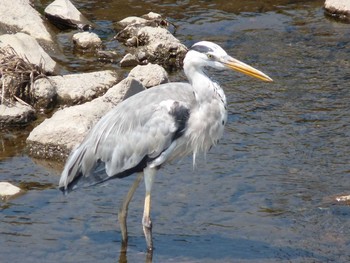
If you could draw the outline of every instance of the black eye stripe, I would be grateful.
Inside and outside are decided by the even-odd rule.
[[[198,52],[203,53],[213,52],[214,50],[209,47],[202,45],[195,45],[191,47],[190,50],[193,50]]]

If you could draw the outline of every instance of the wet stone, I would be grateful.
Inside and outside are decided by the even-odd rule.
[[[18,187],[10,183],[6,182],[0,182],[0,195],[2,199],[19,194],[21,191],[22,190]]]
[[[125,55],[120,62],[120,66],[123,67],[128,67],[137,66],[139,64],[139,60],[138,59],[135,55],[129,53]]]
[[[94,33],[88,32],[81,32],[73,35],[73,42],[76,48],[86,50],[96,49],[102,45],[102,42],[98,35]]]
[[[324,5],[325,11],[325,13],[329,16],[339,19],[343,21],[350,22],[350,1],[348,0],[326,0]]]
[[[46,16],[50,22],[60,29],[78,28],[80,29],[87,30],[91,27],[91,23],[81,13],[69,0],[56,0],[46,7],[44,11]]]
[[[8,126],[9,125],[19,125],[26,124],[35,119],[35,110],[29,105],[22,103],[18,102],[14,102],[8,105],[4,104],[0,104],[0,127],[4,125]]]

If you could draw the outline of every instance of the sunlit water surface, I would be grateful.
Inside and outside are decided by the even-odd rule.
[[[154,186],[152,214],[155,250],[153,262],[350,262],[350,207],[335,201],[334,196],[350,193],[350,103],[350,25],[336,22],[325,17],[322,10],[323,1],[270,1],[266,4],[256,1],[242,1],[238,4],[227,1],[150,1],[146,3],[138,1],[75,1],[78,8],[99,26],[96,31],[106,43],[106,48],[124,52],[124,48],[111,39],[116,34],[113,23],[129,15],[141,15],[150,11],[161,13],[177,25],[176,36],[188,46],[199,40],[211,40],[223,46],[231,55],[262,70],[275,80],[272,84],[260,82],[232,72],[211,72],[224,88],[229,102],[229,119],[224,136],[219,145],[197,161],[197,167],[193,169],[191,157],[161,169]],[[2,130],[0,137],[0,179],[9,181],[27,189],[26,193],[14,199],[1,202],[0,225],[0,262],[145,262],[145,244],[141,224],[144,188],[140,187],[130,207],[128,222],[130,239],[127,256],[120,255],[120,230],[117,221],[118,208],[134,177],[111,181],[103,185],[74,192],[66,197],[57,190],[60,168],[48,168],[52,163],[42,164],[30,159],[25,152],[25,139],[29,129],[24,131]],[[65,55],[61,62],[67,72],[81,72],[111,68],[125,75],[128,70],[121,71],[118,64],[105,64],[97,62],[95,57],[73,54],[68,37],[74,32],[59,33],[58,38]],[[171,80],[184,80],[182,72],[171,73]]]

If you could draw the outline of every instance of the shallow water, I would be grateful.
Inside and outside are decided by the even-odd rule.
[[[229,121],[220,144],[197,162],[197,167],[193,171],[191,158],[186,158],[161,170],[154,186],[152,214],[155,249],[152,262],[350,262],[350,207],[334,201],[334,196],[350,193],[350,115],[349,106],[350,26],[327,19],[322,10],[323,1],[269,1],[263,4],[259,1],[241,1],[237,4],[226,1],[161,1],[127,1],[122,5],[117,1],[81,1],[75,1],[78,8],[100,27],[96,30],[106,42],[115,35],[113,23],[129,15],[141,15],[149,11],[162,13],[178,26],[176,36],[187,45],[203,39],[217,42],[235,57],[248,63],[270,75],[276,82],[266,84],[232,72],[212,72],[225,89],[229,104]],[[26,131],[1,130],[0,139],[0,178],[28,189],[26,193],[14,199],[1,202],[0,224],[1,262],[136,262],[146,261],[145,244],[141,224],[144,189],[140,187],[130,207],[128,222],[130,239],[127,256],[120,255],[120,232],[117,220],[118,207],[133,179],[114,180],[103,185],[74,192],[66,197],[56,189],[60,170],[54,163],[43,163],[30,159],[25,152]],[[66,56],[62,61],[67,71],[84,71],[102,68],[118,68],[117,64],[90,63],[95,58],[72,55],[67,39],[71,32],[58,35]],[[123,47],[111,40],[106,47],[123,51]],[[173,80],[184,79],[180,71],[171,74]]]

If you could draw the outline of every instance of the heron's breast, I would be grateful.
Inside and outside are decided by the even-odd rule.
[[[217,100],[213,100],[212,102],[203,104],[199,107],[192,110],[187,124],[187,128],[184,134],[184,147],[190,148],[192,152],[207,152],[211,146],[217,144],[219,140],[223,135],[224,127],[227,121],[227,113],[226,108],[224,104]]]

